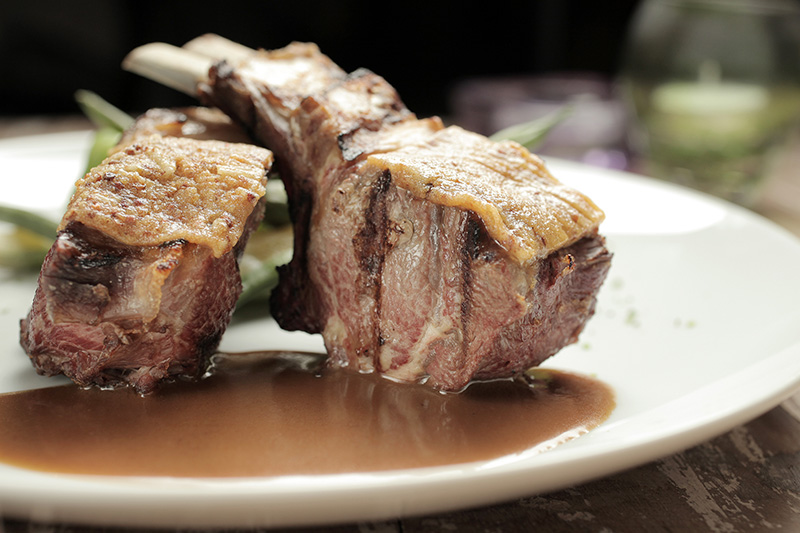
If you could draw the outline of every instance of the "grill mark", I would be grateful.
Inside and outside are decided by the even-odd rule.
[[[460,318],[462,335],[462,352],[465,361],[468,354],[469,341],[468,332],[471,317],[473,298],[473,282],[474,278],[473,265],[473,260],[478,257],[481,226],[473,214],[469,214],[463,224],[461,233],[463,241],[461,248],[460,261],[462,298],[460,308],[461,314]]]
[[[369,202],[365,214],[365,223],[353,239],[354,248],[359,257],[359,262],[366,292],[370,293],[375,303],[375,310],[373,326],[372,358],[374,366],[378,369],[380,348],[385,342],[380,328],[381,316],[381,296],[382,274],[388,243],[387,229],[388,225],[387,199],[391,178],[390,170],[385,170],[377,179],[370,192]]]
[[[58,272],[58,278],[78,283],[89,283],[94,285],[101,281],[99,271],[110,273],[119,264],[124,262],[127,258],[134,257],[138,252],[138,248],[121,246],[114,248],[109,240],[96,231],[77,224],[70,224],[66,229],[60,232],[58,241],[60,252],[54,259],[58,266],[53,270]],[[104,284],[113,283],[114,279],[102,280]]]
[[[122,258],[119,254],[98,252],[97,253],[86,252],[68,262],[77,270],[84,271],[90,271],[98,269],[112,267],[121,262]]]

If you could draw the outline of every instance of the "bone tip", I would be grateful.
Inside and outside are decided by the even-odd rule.
[[[216,34],[210,33],[206,33],[191,40],[184,44],[182,48],[215,60],[226,60],[233,61],[245,58],[256,50]]]
[[[207,77],[211,62],[208,58],[166,43],[156,42],[136,47],[123,58],[122,65],[123,69],[168,86],[191,95],[195,93],[197,85]]]

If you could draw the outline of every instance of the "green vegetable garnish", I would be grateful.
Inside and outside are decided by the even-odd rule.
[[[55,239],[57,233],[58,223],[35,213],[21,209],[9,206],[0,205],[0,220],[13,224],[30,232],[51,240]]]
[[[85,171],[86,172],[98,165],[107,157],[109,152],[119,141],[123,131],[134,122],[134,118],[111,104],[95,93],[85,90],[80,90],[75,93],[75,99],[85,114],[97,127],[89,154]]]
[[[19,271],[35,271],[41,267],[44,257],[52,244],[53,240],[27,230],[21,227],[17,227],[6,233],[0,233],[0,267],[10,268]]]
[[[488,138],[495,141],[510,140],[517,142],[528,149],[532,151],[541,144],[550,132],[572,114],[576,103],[572,102],[565,105],[553,112],[549,114],[529,122],[519,124],[500,130]]]
[[[134,118],[111,104],[95,93],[87,90],[78,90],[75,94],[75,98],[85,115],[99,128],[110,128],[121,132],[134,123]]]
[[[286,263],[291,259],[293,250],[293,232],[291,226],[287,224],[279,226],[262,225],[251,237],[240,263],[240,268],[243,290],[237,304],[237,309],[250,302],[259,300],[266,300],[278,281],[277,267]]]

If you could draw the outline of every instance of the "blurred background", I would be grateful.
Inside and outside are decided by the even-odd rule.
[[[397,87],[409,107],[421,115],[448,114],[448,93],[453,84],[464,78],[493,75],[583,70],[612,74],[617,70],[623,34],[636,4],[635,0],[600,2],[589,0],[542,0],[484,3],[426,0],[381,3],[362,0],[310,1],[230,0],[202,5],[197,1],[104,0],[33,0],[2,2],[0,9],[0,51],[4,81],[0,87],[0,114],[65,113],[77,111],[71,94],[78,88],[92,89],[120,107],[132,110],[179,101],[176,95],[136,76],[122,72],[119,66],[124,55],[135,46],[156,40],[179,45],[205,32],[217,33],[251,47],[278,48],[294,40],[313,41],[347,71],[363,66],[381,74]]]
[[[800,0],[539,0],[475,3],[425,0],[385,3],[348,0],[318,2],[228,1],[200,6],[198,2],[170,1],[33,0],[4,3],[0,8],[0,55],[4,77],[0,89],[0,118],[79,115],[74,92],[86,88],[133,115],[152,107],[194,104],[193,100],[119,68],[124,54],[141,44],[158,40],[178,45],[210,31],[252,47],[278,48],[294,40],[314,42],[348,72],[363,66],[385,77],[397,89],[408,107],[421,116],[439,115],[451,122],[488,135],[509,125],[569,111],[535,151],[600,166],[630,170],[687,185],[754,208],[768,195],[785,210],[800,209],[800,188],[797,123],[800,116]]]

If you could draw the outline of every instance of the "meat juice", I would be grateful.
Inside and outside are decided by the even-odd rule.
[[[530,450],[541,451],[593,429],[609,416],[615,405],[612,389],[593,378],[551,370],[537,370],[533,377],[472,384],[460,393],[443,394],[425,386],[399,383],[374,375],[323,368],[321,355],[266,353],[219,356],[211,376],[198,382],[176,382],[144,397],[128,389],[106,390],[61,386],[0,395],[0,461],[35,470],[66,473],[133,476],[212,477],[255,477],[289,475],[312,475],[404,469],[479,461]]]

